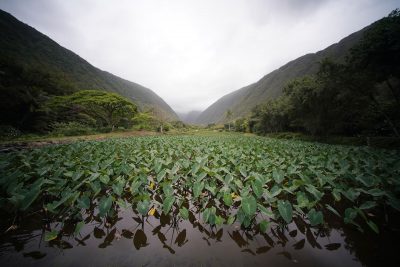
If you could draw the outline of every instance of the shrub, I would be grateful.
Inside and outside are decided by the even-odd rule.
[[[85,135],[94,133],[94,129],[84,124],[77,122],[57,122],[51,125],[53,126],[52,134],[64,136]]]

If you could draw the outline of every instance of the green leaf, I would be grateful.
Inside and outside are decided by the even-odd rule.
[[[107,184],[109,183],[110,179],[111,178],[107,175],[101,175],[99,178],[102,183]]]
[[[111,196],[107,197],[103,196],[99,202],[98,206],[99,210],[99,213],[100,217],[104,217],[108,212],[110,209],[112,205],[112,201],[113,201]]]
[[[181,217],[186,220],[189,218],[189,212],[187,208],[183,207],[181,207],[179,211]]]
[[[45,235],[45,241],[47,242],[53,240],[57,238],[59,233],[58,232],[57,230],[53,230],[50,232],[46,232]]]
[[[175,200],[174,196],[168,196],[164,199],[163,206],[163,210],[164,214],[168,214],[171,209],[173,205]]]
[[[249,217],[253,216],[256,213],[257,209],[257,203],[255,198],[251,195],[248,196],[243,198],[242,197],[241,206],[245,214]]]
[[[272,173],[273,178],[277,184],[283,183],[282,182],[284,179],[284,172],[281,170],[275,170],[277,169],[273,170],[273,175]]]
[[[220,226],[224,223],[224,219],[220,216],[218,214],[215,219],[215,225]]]
[[[262,196],[263,192],[263,185],[261,181],[257,179],[252,182],[252,187],[253,191],[257,197],[258,198],[260,198]]]
[[[208,208],[206,208],[203,212],[203,219],[204,223],[207,223],[209,219],[211,212],[212,211]]]
[[[233,202],[232,197],[230,193],[224,193],[223,198],[223,202],[224,200],[225,205],[230,206],[234,203]]]
[[[345,211],[344,221],[346,224],[351,223],[353,223],[353,221],[357,216],[357,210],[352,208],[347,208]]]
[[[112,185],[113,191],[119,196],[121,196],[122,193],[124,188],[124,184],[123,182],[119,182],[117,183]]]
[[[227,220],[227,224],[230,225],[232,225],[233,224],[235,220],[235,216],[229,216]]]
[[[82,228],[85,224],[84,221],[81,221],[77,223],[75,228],[74,233],[75,235],[79,234]]]
[[[274,218],[274,216],[273,212],[269,210],[260,204],[258,203],[257,205],[261,212],[263,214],[271,218]]]
[[[278,210],[283,219],[289,224],[292,220],[293,212],[292,207],[290,203],[291,202],[279,200],[278,203]]]
[[[314,225],[322,224],[323,222],[323,213],[320,211],[316,211],[315,209],[311,209],[307,215],[310,222],[311,226],[316,226]]]
[[[143,200],[145,201],[141,201],[137,203],[137,209],[140,214],[144,216],[146,216],[149,210],[150,202],[147,200]]]
[[[263,233],[265,233],[267,230],[270,224],[271,223],[265,220],[262,220],[259,225],[260,231]]]
[[[326,204],[326,208],[339,217],[341,217],[341,216],[338,212],[338,211],[328,204]]]
[[[376,206],[377,205],[375,201],[367,201],[365,202],[358,208],[363,209],[370,209]]]
[[[198,198],[200,195],[204,187],[204,182],[196,182],[195,184],[194,182],[193,188],[193,192],[194,198]]]
[[[377,234],[379,234],[379,229],[378,227],[373,221],[369,220],[368,219],[367,223],[370,228]]]
[[[39,195],[41,191],[41,187],[43,183],[43,179],[41,179],[34,183],[32,187],[25,196],[22,200],[21,203],[20,209],[24,211],[25,210],[29,208],[30,206],[36,199]]]
[[[86,195],[84,195],[78,199],[77,200],[77,206],[80,208],[85,209],[89,209],[90,207],[90,200],[88,196]]]
[[[157,178],[156,178],[159,183],[162,181],[166,174],[166,170],[164,169],[162,170],[158,173]]]
[[[299,191],[297,194],[297,203],[300,208],[307,207],[309,204],[310,203],[305,192]]]

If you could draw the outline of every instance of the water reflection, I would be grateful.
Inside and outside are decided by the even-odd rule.
[[[177,214],[167,215],[156,213],[149,217],[140,216],[131,209],[115,211],[114,216],[103,219],[95,215],[93,211],[85,215],[85,225],[78,234],[73,232],[77,224],[71,221],[45,224],[39,214],[31,216],[17,228],[4,232],[9,222],[3,221],[0,242],[0,262],[2,266],[38,265],[43,266],[109,265],[126,266],[145,265],[149,266],[190,265],[223,266],[263,265],[284,266],[309,266],[313,265],[324,266],[383,266],[397,266],[399,262],[397,254],[392,252],[399,249],[398,239],[399,233],[395,231],[384,231],[380,236],[367,235],[345,228],[335,222],[327,228],[312,228],[300,217],[295,217],[294,222],[285,226],[276,222],[271,224],[267,232],[263,233],[256,227],[245,229],[236,223],[230,226],[225,225],[218,227],[203,224],[198,214],[189,213],[189,220],[181,220]],[[55,228],[63,230],[57,239],[47,242],[43,241],[45,232]],[[386,243],[395,239],[395,243]]]

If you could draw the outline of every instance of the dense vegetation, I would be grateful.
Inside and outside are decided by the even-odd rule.
[[[323,60],[316,75],[302,77],[291,82],[284,87],[282,96],[255,108],[249,122],[251,129],[255,132],[263,133],[289,131],[298,131],[313,135],[337,135],[354,136],[358,135],[375,136],[391,136],[400,137],[400,10],[395,10],[387,17],[377,22],[371,27],[365,31],[364,36],[350,51],[349,55],[343,63],[337,63],[327,59]]]
[[[265,231],[271,223],[284,225],[299,217],[313,227],[322,227],[328,222],[323,219],[327,216],[335,216],[362,231],[369,229],[378,233],[381,218],[390,218],[394,210],[400,210],[399,194],[400,186],[398,179],[400,156],[397,152],[376,151],[365,148],[345,147],[276,140],[264,138],[236,136],[214,137],[157,137],[118,139],[101,142],[84,142],[67,145],[46,147],[39,149],[0,155],[0,206],[4,211],[14,213],[16,222],[31,212],[40,211],[48,221],[62,221],[67,220],[75,222],[77,231],[89,220],[82,221],[88,209],[95,206],[92,216],[99,218],[114,216],[120,209],[131,209],[142,217],[165,215],[177,216],[185,220],[194,214],[202,214],[202,223],[212,225],[231,224],[236,221],[246,228],[254,228]],[[46,236],[47,241],[56,238],[60,229],[53,229]]]
[[[40,132],[47,131],[49,127],[49,122],[44,120],[41,111],[44,103],[51,97],[67,95],[82,90],[98,90],[116,93],[133,102],[140,111],[152,111],[153,116],[165,120],[177,120],[176,114],[162,99],[149,89],[139,85],[122,79],[109,73],[99,70],[72,52],[62,47],[46,36],[18,20],[9,14],[0,10],[0,125],[7,125],[17,130],[25,132]]]

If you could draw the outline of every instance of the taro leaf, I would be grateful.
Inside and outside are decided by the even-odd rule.
[[[181,217],[186,220],[189,218],[189,212],[187,208],[183,207],[181,207],[179,211]]]
[[[88,196],[86,195],[84,195],[78,199],[77,200],[77,206],[80,208],[85,209],[89,209],[90,207],[90,200]]]
[[[169,196],[165,198],[163,204],[163,210],[164,214],[168,214],[171,209],[173,205],[175,200],[174,196]]]
[[[77,223],[75,227],[74,233],[75,235],[79,234],[82,228],[85,224],[84,221],[81,221]]]
[[[284,172],[281,170],[274,170],[272,175],[273,177],[273,178],[277,184],[283,183],[282,182],[284,179]]]
[[[389,197],[388,201],[387,202],[390,206],[398,211],[400,211],[400,200],[397,199],[393,197]]]
[[[305,244],[305,240],[303,237],[303,239],[294,244],[293,247],[297,250],[299,250],[303,248]]]
[[[200,195],[204,187],[204,182],[195,182],[193,186],[193,190],[194,198],[198,198]]]
[[[243,198],[242,197],[241,206],[243,210],[246,215],[246,216],[251,217],[256,213],[257,209],[257,203],[255,198],[251,195],[248,196]]]
[[[43,183],[44,179],[40,179],[34,183],[28,192],[22,200],[21,202],[20,209],[24,211],[25,210],[34,202],[39,195],[41,191],[41,187]]]
[[[224,219],[220,216],[218,214],[215,218],[215,225],[220,226],[224,223]]]
[[[263,214],[271,218],[274,218],[274,216],[273,212],[269,210],[259,203],[257,205],[261,212]]]
[[[363,209],[370,209],[376,206],[377,205],[375,201],[367,201],[365,202],[358,208]]]
[[[197,174],[196,180],[199,182],[205,177],[207,176],[207,173],[203,172],[201,172],[198,176]]]
[[[341,244],[339,243],[332,243],[325,245],[325,247],[326,249],[331,251],[339,249],[341,246]]]
[[[144,216],[147,215],[149,209],[150,203],[148,200],[146,200],[138,202],[137,207],[138,212],[142,215]]]
[[[108,184],[110,180],[110,177],[107,175],[101,175],[99,178],[100,181],[105,184]]]
[[[367,223],[370,228],[377,234],[379,234],[379,229],[378,227],[373,221],[369,220],[368,219]]]
[[[166,196],[172,196],[174,194],[174,190],[171,184],[169,183],[165,184],[164,183],[163,190],[163,191],[165,195]]]
[[[292,207],[289,201],[285,201],[279,200],[278,203],[278,208],[279,212],[282,217],[286,222],[286,223],[290,223],[292,219],[293,212]]]
[[[252,182],[252,187],[254,194],[258,197],[256,198],[260,198],[262,196],[263,192],[263,186],[261,181],[257,179]]]
[[[207,223],[209,219],[211,212],[212,211],[208,208],[206,208],[203,212],[203,219],[204,223]]]
[[[50,241],[56,239],[58,235],[59,234],[57,230],[53,230],[50,232],[46,232],[45,237],[45,241]]]
[[[112,205],[112,201],[113,201],[111,196],[107,197],[103,196],[100,200],[98,205],[99,211],[99,213],[100,217],[104,217],[108,212],[110,209]]]
[[[360,175],[356,177],[356,180],[360,181],[365,187],[370,187],[375,185],[376,183],[376,181],[372,176]]]
[[[227,224],[230,225],[232,225],[233,224],[235,220],[235,216],[229,216],[227,220]]]
[[[345,210],[345,214],[344,221],[346,224],[350,223],[354,222],[353,221],[357,216],[357,210],[356,210],[352,208],[348,208]]]
[[[166,170],[164,168],[162,171],[158,173],[157,178],[156,178],[159,183],[162,181],[166,174]]]
[[[138,250],[143,247],[146,247],[148,245],[147,241],[147,237],[144,232],[140,229],[136,231],[133,242],[136,249]]]
[[[316,200],[320,200],[324,194],[325,193],[320,192],[315,186],[309,184],[309,185],[306,186],[306,190],[315,197]]]
[[[230,193],[226,192],[226,194],[225,192],[223,196],[223,200],[225,204],[225,205],[230,206],[231,206],[233,202],[232,197]]]
[[[211,207],[210,210],[209,218],[208,219],[208,223],[211,225],[215,225],[216,219],[216,209],[215,207]]]
[[[326,204],[326,208],[339,217],[341,217],[341,216],[338,211],[328,204]]]
[[[300,208],[307,207],[309,203],[309,199],[307,197],[306,193],[301,191],[300,190],[297,194],[297,203]]]
[[[121,196],[122,193],[124,188],[124,183],[120,181],[121,182],[116,183],[112,185],[113,191],[119,196]]]
[[[371,189],[367,191],[363,190],[365,191],[362,191],[372,196],[377,197],[386,195],[386,193],[380,189],[378,188],[373,188],[375,189]]]
[[[350,188],[348,190],[343,192],[343,195],[348,199],[353,202],[357,199],[360,194],[360,192],[355,190],[356,189]]]
[[[323,222],[323,215],[321,211],[316,211],[315,209],[311,209],[307,215],[310,222],[311,226],[316,226],[314,225],[322,224]]]
[[[340,201],[341,199],[341,197],[340,190],[335,188],[334,190],[333,188],[332,194],[334,197],[335,201]]]
[[[175,242],[179,247],[183,246],[186,242],[189,242],[186,239],[186,229],[185,229],[179,233],[175,241]]]
[[[262,220],[259,225],[260,231],[263,233],[265,233],[267,230],[270,223],[271,222],[265,221],[267,220]]]

